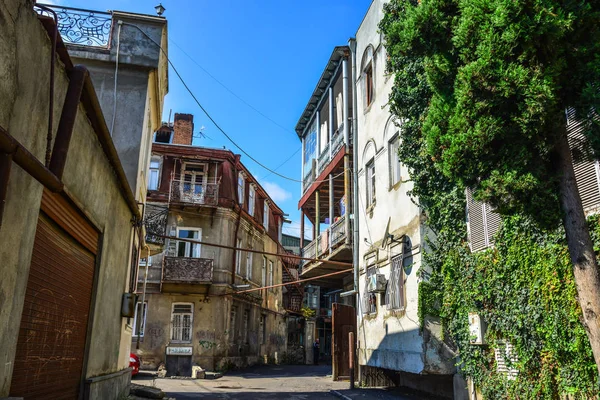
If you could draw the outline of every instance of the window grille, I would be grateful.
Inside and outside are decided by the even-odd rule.
[[[404,309],[405,306],[404,301],[404,285],[403,262],[403,254],[399,254],[391,259],[391,272],[385,296],[388,309],[397,310]]]
[[[172,331],[171,340],[174,342],[191,342],[192,336],[193,308],[193,304],[185,304],[177,303],[173,304],[172,315]]]

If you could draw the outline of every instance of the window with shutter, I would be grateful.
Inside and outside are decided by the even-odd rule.
[[[403,254],[399,254],[391,259],[391,271],[389,281],[386,289],[385,300],[388,309],[395,310],[400,310],[404,309],[404,287],[403,264]]]
[[[191,342],[192,336],[193,312],[193,304],[189,303],[174,303],[172,310],[172,318],[171,341],[174,342]]]
[[[573,160],[574,173],[583,207],[586,212],[596,209],[600,206],[600,166],[598,160],[594,159],[592,150],[584,134],[585,125],[581,122],[575,119],[574,110],[567,110],[567,134]]]
[[[474,200],[471,189],[466,189],[467,205],[467,224],[470,248],[472,252],[483,250],[493,245],[493,239],[500,228],[501,222],[501,218],[499,214],[493,211],[492,207],[488,204],[479,202]]]

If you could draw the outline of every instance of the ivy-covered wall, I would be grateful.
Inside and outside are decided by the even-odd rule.
[[[540,229],[523,217],[515,216],[504,220],[502,229],[497,236],[495,248],[472,254],[464,242],[446,245],[435,244],[425,260],[431,272],[427,283],[423,282],[419,292],[420,317],[431,315],[440,317],[457,350],[457,362],[463,374],[473,379],[486,399],[557,399],[567,394],[572,398],[595,399],[600,395],[597,373],[591,350],[581,319],[581,310],[576,300],[576,291],[569,256],[562,229],[549,232]],[[518,360],[512,366],[520,371],[514,380],[498,372],[493,350],[503,342],[511,342]],[[468,318],[468,312],[478,312],[487,324],[486,345],[471,345]],[[600,225],[598,216],[589,219],[596,245],[600,248]]]

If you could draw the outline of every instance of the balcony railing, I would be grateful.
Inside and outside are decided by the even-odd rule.
[[[212,283],[213,277],[213,260],[204,258],[178,257],[173,257],[165,256],[164,261],[163,282],[172,283]]]
[[[315,178],[315,168],[314,163],[313,161],[313,165],[306,175],[303,179],[303,186],[305,192],[310,186],[313,182]]]
[[[205,184],[199,184],[178,180],[173,180],[171,184],[170,202],[185,203],[195,205],[209,205],[214,206],[218,205],[218,201],[219,183]]]
[[[319,235],[316,239],[306,245],[302,250],[303,257],[317,259],[324,259],[345,241],[347,234],[345,220],[346,216],[343,216],[327,229],[319,234]],[[311,261],[304,260],[301,267],[305,267],[306,265],[311,263]],[[351,223],[350,233],[352,230],[352,220]]]
[[[329,143],[327,143],[325,147],[319,156],[318,169],[317,175],[319,175],[325,168],[328,164],[330,160]]]
[[[56,12],[58,21],[57,26],[63,41],[68,44],[73,44],[94,47],[107,48],[109,45],[112,26],[112,17],[110,13],[69,7],[39,4],[47,8],[50,8]],[[41,15],[53,17],[48,11],[36,6],[36,11]]]
[[[168,209],[164,208],[154,208],[150,206],[147,206],[146,215],[144,219],[144,223],[146,230],[146,242],[162,246],[165,244],[165,238],[161,236],[165,235],[168,216]]]
[[[337,153],[338,151],[344,144],[343,123],[334,134],[332,138],[332,145],[331,152],[333,158]]]

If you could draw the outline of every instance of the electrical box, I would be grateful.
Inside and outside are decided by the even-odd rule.
[[[375,274],[370,276],[369,275],[367,282],[367,291],[371,293],[384,292],[385,292],[386,288],[387,282],[384,275],[382,274]]]
[[[122,297],[122,301],[121,316],[130,318],[134,317],[135,313],[135,308],[137,301],[137,295],[133,293],[124,293]]]
[[[470,338],[470,343],[476,345],[481,345],[485,344],[484,337],[485,337],[485,333],[487,326],[482,317],[477,313],[468,313],[469,322]]]

